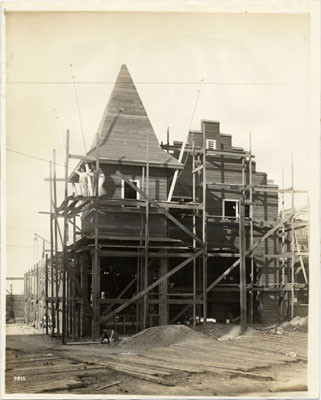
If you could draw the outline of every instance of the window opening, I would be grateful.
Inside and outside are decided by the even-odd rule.
[[[136,200],[140,199],[140,196],[138,192],[133,189],[130,185],[123,180],[122,181],[122,198],[125,199],[132,199]],[[129,180],[138,188],[140,188],[140,181],[138,180],[131,180],[133,179]]]
[[[206,148],[210,150],[216,150],[216,140],[211,139],[207,139],[206,142]]]
[[[232,200],[224,199],[223,202],[223,217],[232,218],[239,218],[239,201],[237,200]],[[249,218],[250,216],[250,205],[246,204],[245,207],[244,214],[245,212],[245,218]]]

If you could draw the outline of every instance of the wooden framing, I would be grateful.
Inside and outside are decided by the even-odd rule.
[[[100,151],[99,135],[95,147],[86,156],[69,154],[69,132],[67,130],[64,178],[56,178],[56,151],[49,166],[49,172],[50,204],[50,257],[25,274],[25,322],[40,327],[45,322],[46,334],[61,336],[62,343],[91,335],[92,340],[97,340],[104,326],[121,324],[124,332],[131,323],[137,331],[152,325],[174,323],[192,315],[185,312],[192,309],[193,329],[198,319],[202,319],[204,333],[216,299],[212,293],[224,295],[236,292],[239,307],[241,331],[244,332],[248,323],[254,320],[256,294],[272,294],[280,297],[285,318],[293,317],[295,310],[295,298],[298,285],[295,278],[302,270],[305,288],[308,283],[308,272],[306,267],[307,251],[301,249],[296,232],[306,225],[305,221],[297,220],[299,212],[295,209],[294,194],[304,192],[293,188],[293,165],[291,187],[281,189],[261,178],[265,174],[255,172],[250,139],[249,151],[225,146],[224,142],[218,149],[206,149],[209,138],[203,124],[199,139],[185,140],[182,146],[166,144],[163,148],[177,153],[181,150],[177,166],[171,162],[170,167],[154,161],[151,146],[155,146],[146,133],[146,162],[131,160],[127,162],[106,159]],[[94,167],[94,190],[85,196],[68,194],[68,183],[76,184],[68,171],[69,159],[79,159],[89,171],[88,162]],[[226,200],[230,198],[239,204],[239,213],[233,218],[217,215],[211,209],[210,193],[224,193],[221,198]],[[119,197],[99,196],[99,170],[105,166],[113,165],[112,179],[120,183]],[[126,279],[115,293],[104,293],[104,281],[112,282],[112,272],[108,269],[115,262],[128,269]],[[180,197],[174,193],[184,169],[181,162],[185,156],[191,159],[189,174],[191,190],[181,201],[172,201]],[[131,218],[136,222],[139,232],[120,234],[116,231],[104,229],[108,223],[101,219],[102,214],[107,220],[110,215],[113,223]],[[282,216],[269,215],[265,209],[257,216],[254,209],[267,206],[268,199],[279,194],[282,198]],[[153,194],[152,181],[160,176],[170,183],[168,195],[158,198]],[[238,239],[231,245],[226,234],[227,245],[216,244],[213,229],[229,231]],[[219,172],[224,177],[224,163],[229,163],[236,168],[225,168],[234,179],[230,182],[223,177],[220,182],[211,171],[211,165],[222,163]],[[261,283],[254,277],[270,269],[278,276],[275,281]],[[122,197],[121,182],[128,184],[138,194],[136,199],[126,199]],[[183,269],[190,274],[187,286],[175,287],[175,280]],[[137,178],[124,172],[124,167],[138,168],[141,177],[140,186],[133,183]],[[76,218],[80,216],[82,220],[89,215],[92,220],[91,228],[86,231],[83,224],[79,228]],[[164,224],[167,233],[152,234],[154,220]],[[57,182],[64,182],[64,198],[58,205]],[[285,214],[283,197],[287,194],[291,194],[291,211]],[[267,243],[273,234],[280,247],[270,250]],[[239,270],[239,281],[223,281],[228,276],[233,275],[237,266]],[[212,270],[224,263],[224,269],[215,275]],[[73,230],[72,238],[68,237],[70,223]],[[59,218],[63,218],[63,233],[59,225]],[[249,206],[249,217],[245,216],[245,206]],[[58,235],[61,243],[61,252],[58,245]],[[247,278],[248,267],[249,260],[250,274]],[[45,290],[40,290],[43,283]]]

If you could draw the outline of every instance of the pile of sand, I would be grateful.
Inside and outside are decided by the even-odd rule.
[[[182,325],[167,325],[165,326],[151,327],[132,336],[126,340],[121,343],[122,346],[133,348],[139,347],[140,348],[153,348],[162,347],[189,342],[206,342],[210,340],[202,333],[194,331],[190,328],[186,326]]]

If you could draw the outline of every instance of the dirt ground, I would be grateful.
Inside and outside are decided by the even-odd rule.
[[[79,344],[61,345],[59,339],[49,337],[30,327],[16,324],[7,325],[6,350],[6,393],[49,393],[180,396],[271,396],[271,394],[290,397],[292,392],[303,392],[307,390],[307,328],[298,324],[287,324],[273,327],[251,326],[242,336],[238,325],[208,324],[206,335],[182,325],[176,325],[151,328],[129,338],[120,338],[119,343],[103,344]]]

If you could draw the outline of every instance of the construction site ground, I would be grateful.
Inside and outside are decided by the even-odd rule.
[[[130,337],[121,337],[118,343],[105,344],[81,343],[62,345],[60,339],[48,336],[31,327],[20,324],[8,324],[6,340],[6,393],[49,393],[131,395],[189,396],[250,396],[254,395],[267,396],[275,395],[286,396],[307,390],[307,327],[300,324],[285,324],[269,327],[260,325],[248,327],[244,335],[240,335],[239,325],[208,324],[206,336],[201,331],[201,325],[197,331],[182,325],[175,325],[151,328]]]

